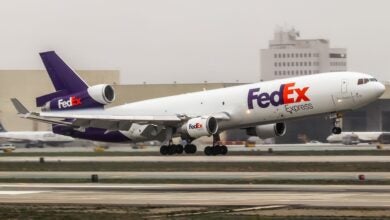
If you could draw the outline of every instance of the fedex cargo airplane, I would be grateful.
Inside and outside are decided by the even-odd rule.
[[[190,142],[203,136],[213,136],[213,144],[203,149],[206,155],[226,154],[228,150],[226,146],[220,144],[219,134],[223,131],[236,128],[245,129],[249,135],[265,138],[285,135],[286,130],[285,121],[293,119],[323,114],[329,115],[334,124],[333,133],[342,133],[339,124],[341,113],[355,109],[374,101],[384,93],[386,87],[368,74],[352,72],[338,72],[318,74],[256,83],[231,87],[172,96],[147,100],[106,108],[104,106],[114,101],[116,94],[110,85],[98,85],[90,86],[82,79],[53,51],[40,53],[40,55],[56,91],[52,93],[36,98],[36,105],[42,108],[40,112],[30,112],[16,99],[11,99],[20,116],[25,118],[52,124],[52,129],[54,133],[65,135],[77,138],[107,142],[141,142],[151,140],[157,140],[165,143],[160,149],[161,154],[168,155],[185,153],[190,154],[197,152],[197,147]],[[184,145],[176,145],[172,143],[172,137],[180,137],[188,143]]]
[[[56,146],[61,145],[67,143],[73,142],[74,138],[67,136],[56,134],[50,131],[7,131],[0,122],[0,139],[12,143],[16,143],[25,144],[26,147],[43,147],[46,143],[47,145]]]

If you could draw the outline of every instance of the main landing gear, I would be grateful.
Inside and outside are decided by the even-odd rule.
[[[342,114],[338,113],[335,113],[330,116],[330,117],[333,121],[334,128],[333,126],[332,131],[332,133],[335,134],[340,134],[342,131],[341,127],[339,126],[341,126],[341,122]]]
[[[220,138],[218,134],[217,135],[213,135],[213,146],[208,146],[204,148],[204,151],[205,155],[209,156],[214,155],[226,155],[228,152],[228,150],[226,146],[224,145],[218,145],[216,144],[220,142]]]
[[[183,154],[184,151],[187,154],[192,154],[196,153],[197,149],[196,145],[192,144],[187,144],[184,146],[180,144],[174,144],[170,143],[169,145],[164,145],[160,147],[160,154],[165,155]]]

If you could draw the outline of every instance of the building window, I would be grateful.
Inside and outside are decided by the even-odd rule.
[[[304,62],[304,66],[307,66],[307,62]]]
[[[311,72],[313,71],[309,70],[309,74],[313,73]]]
[[[286,75],[286,71],[284,69],[283,71],[283,75]]]
[[[304,70],[304,74],[307,75],[307,70]]]
[[[297,76],[299,72],[299,71],[297,69],[295,72]]]
[[[301,52],[300,55],[301,59],[303,56]]]
[[[294,53],[293,54],[292,52],[291,57],[294,58]]]
[[[311,57],[311,53],[308,53],[308,57]]]
[[[308,65],[311,66],[311,62],[309,60]]]
[[[307,57],[307,55],[308,54],[304,53],[304,57]]]
[[[291,66],[294,66],[294,62],[293,63],[292,61]]]
[[[291,57],[290,56],[289,52],[287,55],[287,58]]]
[[[287,62],[287,66],[290,66],[290,62]]]
[[[296,66],[300,65],[298,64],[300,63],[296,62]]]
[[[285,54],[283,54],[282,57],[285,58]]]
[[[285,66],[285,62],[283,62],[283,66]]]

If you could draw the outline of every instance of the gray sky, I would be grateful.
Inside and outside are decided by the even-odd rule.
[[[174,81],[181,83],[201,82],[205,81],[214,82],[246,82],[257,81],[260,77],[259,49],[267,47],[277,25],[286,25],[293,26],[300,31],[302,38],[330,38],[332,47],[348,47],[348,61],[350,70],[370,73],[382,80],[390,80],[390,1],[384,0],[231,0],[65,0],[0,0],[0,69],[43,69],[38,55],[39,51],[54,50],[75,69],[120,69],[123,83],[170,83]]]

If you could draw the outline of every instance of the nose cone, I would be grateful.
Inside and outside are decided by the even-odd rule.
[[[376,88],[376,92],[378,97],[382,96],[386,89],[385,85],[381,84],[383,83],[377,82]]]

